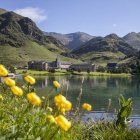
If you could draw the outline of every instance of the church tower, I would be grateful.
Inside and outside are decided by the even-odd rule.
[[[61,68],[61,62],[58,56],[57,55],[56,62],[56,66],[58,69]]]

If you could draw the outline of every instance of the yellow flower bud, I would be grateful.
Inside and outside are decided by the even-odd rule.
[[[17,86],[12,86],[11,89],[12,93],[17,96],[22,96],[23,94],[23,90]]]
[[[57,123],[63,130],[68,131],[71,126],[71,122],[68,121],[64,116],[60,115],[56,117],[55,120]]]
[[[90,104],[86,103],[85,102],[82,106],[83,110],[91,111],[92,110],[92,106]]]
[[[3,100],[3,96],[1,94],[0,96],[0,100]]]
[[[30,92],[32,93],[28,93],[27,96],[28,101],[33,105],[38,106],[42,105],[41,104],[41,100],[39,96],[37,96],[35,92]]]
[[[47,107],[47,111],[52,112],[54,110],[50,107]]]
[[[4,83],[8,86],[13,87],[11,86],[15,86],[15,81],[7,77],[4,79]]]
[[[32,85],[35,84],[36,81],[32,76],[28,75],[24,77],[24,80],[30,84]]]
[[[58,81],[53,81],[53,83],[54,87],[59,88],[60,88],[60,83],[59,85]]]
[[[7,76],[8,75],[8,71],[4,66],[0,64],[0,76]]]
[[[55,119],[52,115],[48,115],[47,117],[47,121],[51,123],[56,123]]]

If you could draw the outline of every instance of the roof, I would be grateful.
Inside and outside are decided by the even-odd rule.
[[[61,62],[61,64],[66,65],[71,65],[71,63],[67,62]]]
[[[42,61],[37,61],[33,60],[28,62],[29,63],[46,63],[48,62]]]
[[[91,66],[96,64],[83,63],[81,64],[73,64],[70,66]]]
[[[109,63],[108,62],[107,67],[116,67],[117,65],[117,63]]]

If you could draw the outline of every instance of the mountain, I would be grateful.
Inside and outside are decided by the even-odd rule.
[[[2,14],[6,12],[8,12],[4,9],[0,8],[0,14]]]
[[[111,34],[104,37],[97,37],[92,39],[83,45],[78,48],[74,49],[71,53],[79,56],[82,60],[96,62],[102,63],[104,60],[104,62],[108,62],[117,61],[117,62],[124,58],[125,56],[129,56],[134,55],[137,51],[137,50],[133,48],[128,44],[123,39],[119,37],[115,34]]]
[[[3,9],[0,9],[0,59],[0,63],[15,64],[20,64],[22,65],[28,63],[26,62],[33,59],[38,60],[44,60],[46,61],[53,60],[62,53],[62,54],[66,52],[67,52],[67,50],[62,43],[58,40],[51,36],[44,35],[44,32],[40,30],[34,22],[30,19],[26,17],[21,16],[11,11],[7,11]],[[76,60],[63,56],[59,58],[61,58],[65,60],[75,61]]]
[[[53,43],[62,48],[63,44],[62,46],[61,42],[49,36],[50,37],[45,36],[43,33],[36,25],[32,20],[26,17],[23,17],[13,12],[8,12],[8,11],[1,14],[0,15],[0,44],[2,45],[7,43],[11,45],[12,46],[19,47],[23,45],[25,41],[29,39],[37,42],[41,44]]]
[[[66,34],[63,34],[51,32],[49,33],[44,33],[47,35],[52,36],[57,39],[66,47],[71,50],[76,48],[82,45],[86,42],[93,38],[94,38],[94,37],[86,33],[82,32],[78,32]]]
[[[132,33],[129,33],[122,38],[130,45],[135,48],[139,50],[140,48],[140,33],[130,32]]]

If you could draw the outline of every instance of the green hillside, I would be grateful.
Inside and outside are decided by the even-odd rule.
[[[45,35],[44,36],[44,32],[40,30],[32,20],[26,17],[21,16],[13,12],[10,12],[3,9],[0,9],[0,59],[0,63],[2,63],[6,65],[27,65],[27,62],[31,60],[39,60],[50,61],[55,60],[58,55],[62,61],[76,62],[77,64],[78,60],[68,57],[63,56],[62,54],[68,53],[68,49],[64,47],[62,43],[58,40],[51,36]]]
[[[91,52],[84,54],[79,58],[84,61],[93,62],[100,65],[105,65],[110,62],[118,62],[122,60],[120,59],[122,59],[127,55],[122,54],[124,53],[118,52],[113,52],[115,53],[107,51],[105,52]]]
[[[111,62],[120,62],[126,56],[134,55],[137,51],[137,50],[133,48],[122,39],[115,34],[111,34],[107,36],[103,38],[104,37],[98,37],[94,38],[87,42],[83,45],[78,48],[74,49],[71,53],[76,55],[80,58],[85,61],[97,63],[102,65],[106,65],[106,63]]]
[[[123,38],[128,44],[137,49],[140,50],[140,33],[130,32],[132,33],[129,33],[123,37]]]
[[[18,65],[25,65],[30,60],[39,60],[50,61],[54,60],[58,56],[60,57],[62,61],[65,61],[74,62],[72,63],[79,62],[75,59],[69,58],[62,56],[60,56],[60,53],[64,51],[60,49],[54,45],[50,44],[45,46],[43,45],[39,45],[38,43],[31,41],[27,41],[24,46],[20,47],[21,48],[12,47],[9,45],[0,46],[0,62],[7,65],[11,64]],[[47,50],[51,48],[52,48],[56,51],[54,52]]]

